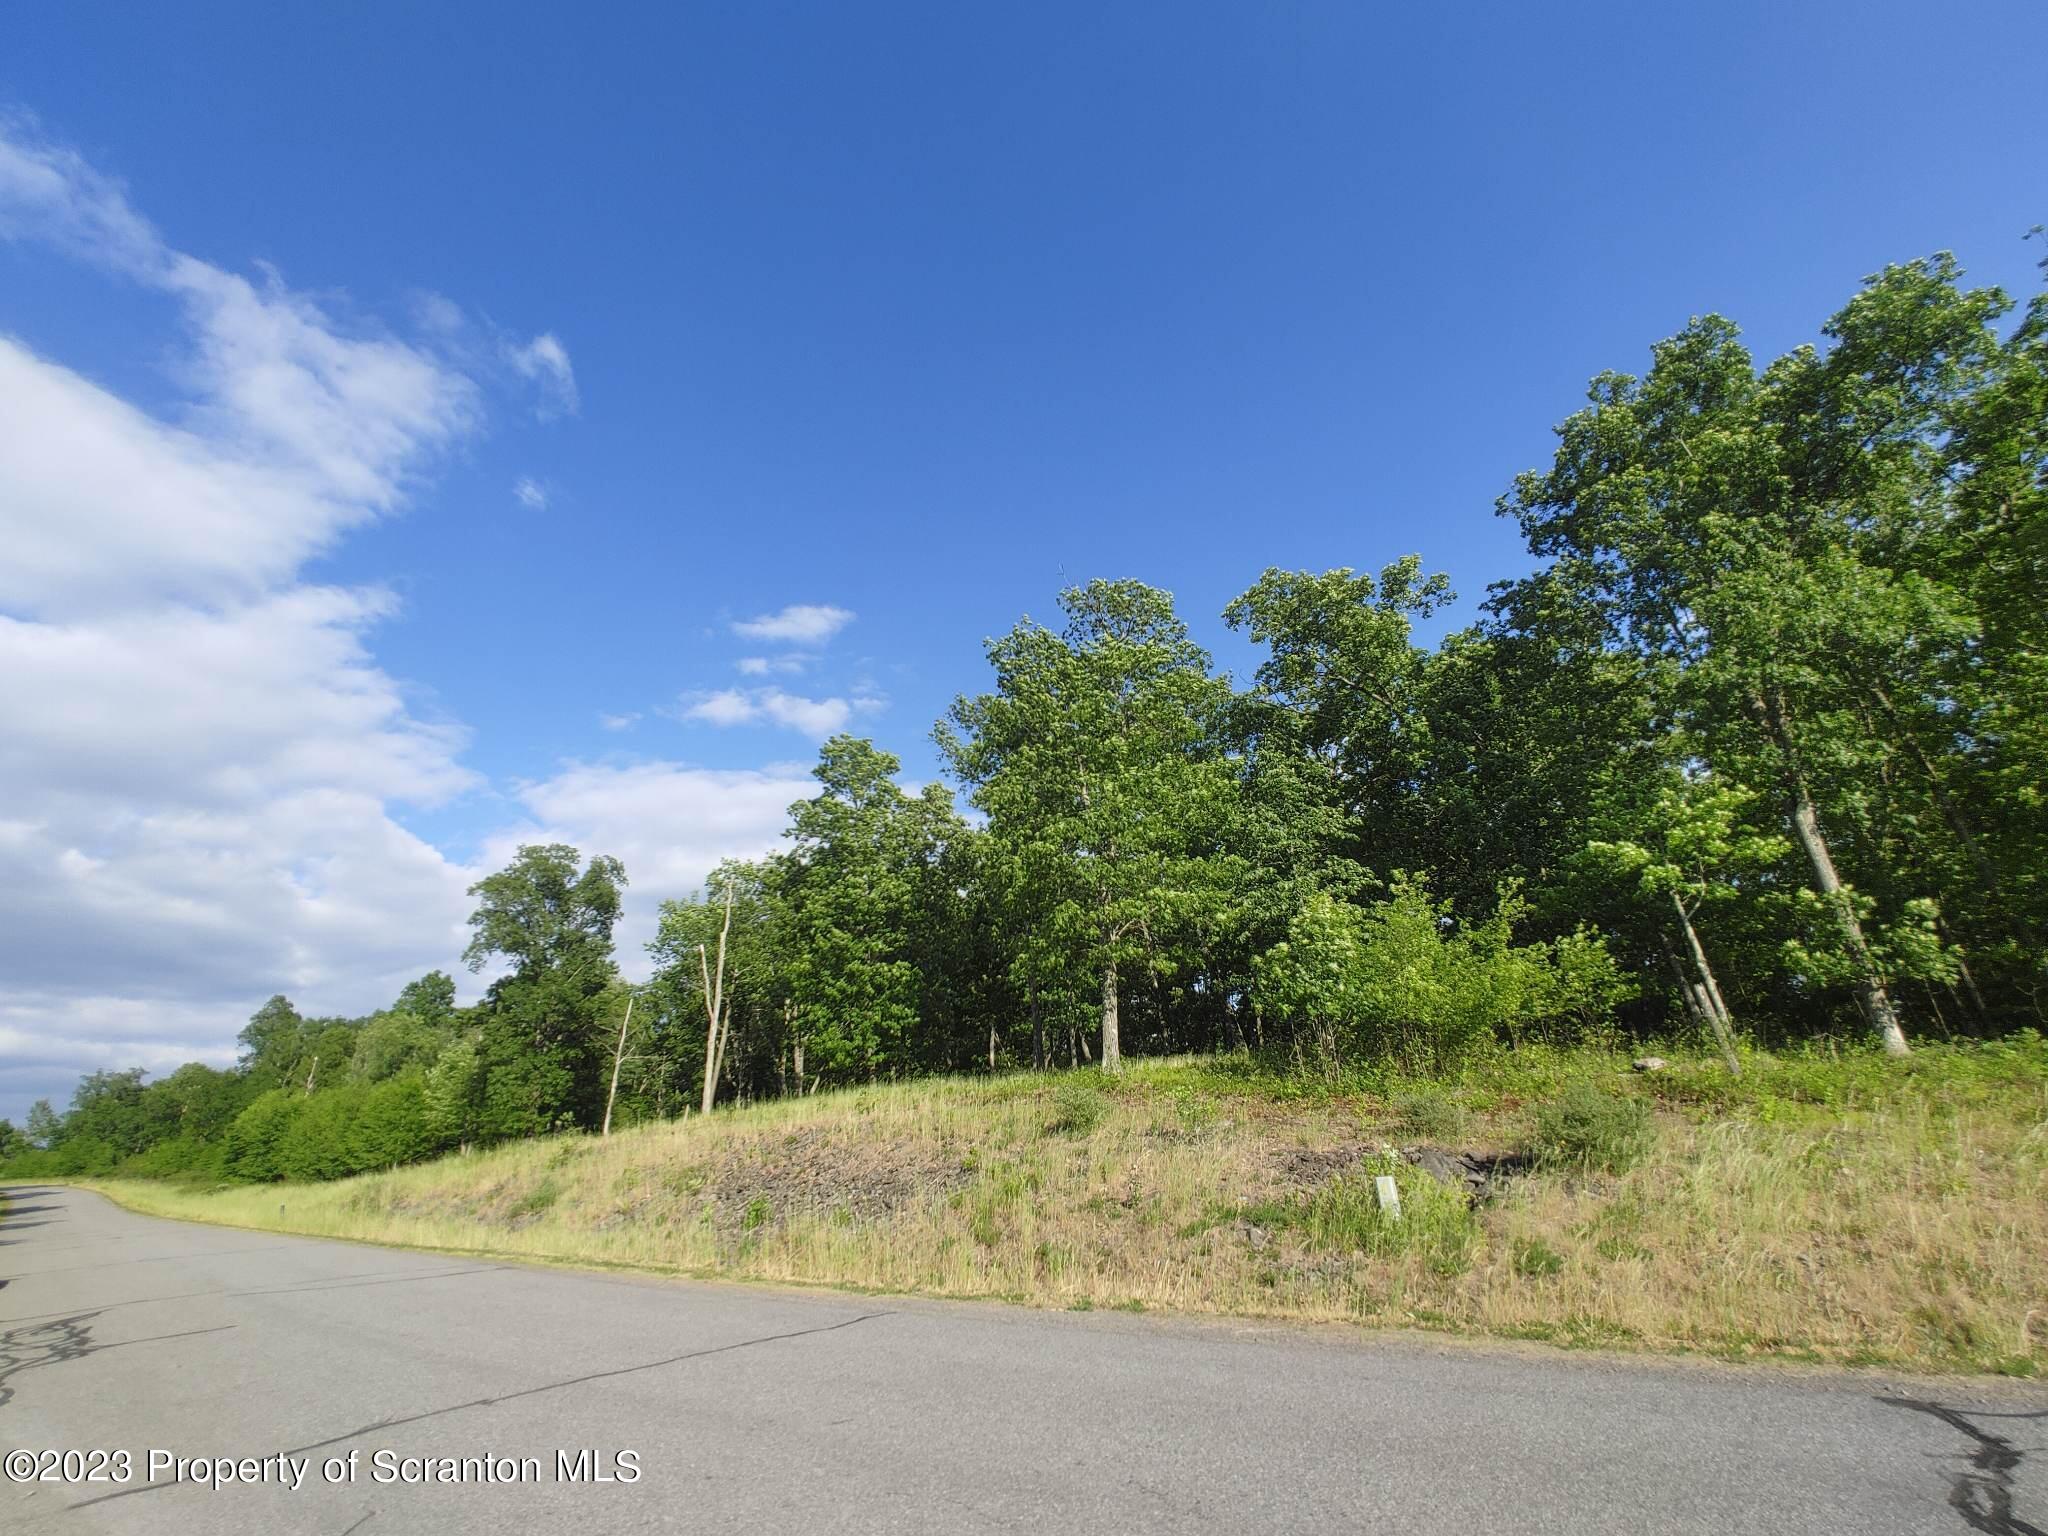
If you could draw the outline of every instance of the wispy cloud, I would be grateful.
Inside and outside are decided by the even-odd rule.
[[[748,638],[804,644],[822,644],[853,621],[856,616],[852,611],[832,605],[799,604],[787,606],[776,612],[734,622],[731,627],[735,633]]]
[[[543,485],[531,476],[522,476],[513,484],[514,499],[524,508],[531,511],[544,511],[549,503],[549,493]]]
[[[886,707],[886,700],[874,695],[814,698],[788,693],[778,687],[750,689],[726,689],[688,697],[682,712],[684,718],[722,727],[764,724],[780,725],[819,741],[842,730],[857,713],[870,713]]]
[[[522,377],[537,383],[543,395],[538,412],[544,420],[556,415],[575,415],[580,408],[580,398],[568,351],[553,333],[541,333],[525,344],[506,343],[506,359]]]
[[[736,664],[736,668],[743,676],[766,676],[772,674],[794,674],[802,672],[814,658],[801,652],[772,657],[753,656],[741,658]]]
[[[614,713],[600,712],[598,717],[601,727],[608,731],[622,731],[628,729],[640,720],[641,714],[637,712]]]

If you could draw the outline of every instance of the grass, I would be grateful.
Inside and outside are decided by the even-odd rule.
[[[1750,1056],[1741,1077],[1670,1051],[1671,1071],[1632,1076],[1623,1057],[1532,1048],[1474,1063],[1448,1081],[1421,1084],[1379,1074],[1304,1083],[1236,1057],[1137,1062],[1116,1079],[1093,1072],[922,1081],[740,1108],[613,1135],[547,1138],[325,1185],[196,1189],[132,1180],[98,1185],[125,1204],[160,1215],[449,1250],[720,1277],[1017,1300],[1050,1307],[1222,1313],[1432,1328],[1567,1343],[2028,1375],[2048,1370],[2048,1043],[2027,1036],[2007,1045],[1926,1047],[1903,1065],[1857,1050]],[[1429,1129],[1455,1148],[1524,1159],[1527,1168],[1481,1205],[1429,1178],[1394,1152]],[[1372,1192],[1375,1173],[1397,1179],[1403,1216],[1391,1222]]]

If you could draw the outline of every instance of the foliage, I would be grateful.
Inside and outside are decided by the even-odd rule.
[[[469,1007],[437,970],[362,1018],[312,1016],[275,994],[242,1028],[235,1065],[89,1073],[63,1113],[39,1100],[18,1133],[0,1123],[0,1164],[19,1172],[270,1181],[381,1168],[446,1149],[669,1119],[697,1103],[735,1105],[966,1069],[1122,1067],[1185,1052],[1212,1059],[1175,1108],[1183,1130],[1210,1129],[1212,1101],[1256,1089],[1301,1104],[1395,1094],[1414,1133],[1449,1137],[1458,1105],[1481,1114],[1558,1094],[1582,1045],[1714,1037],[1719,1071],[1662,1074],[1641,1091],[1694,1112],[1799,1117],[1829,1092],[1868,1102],[1986,1059],[1942,1044],[2007,1037],[2012,1071],[2035,1060],[2048,992],[2048,291],[2020,310],[1939,255],[1873,275],[1804,347],[1759,360],[1726,317],[1700,316],[1651,349],[1645,372],[1598,374],[1545,465],[1513,479],[1498,509],[1521,529],[1533,568],[1492,590],[1479,621],[1428,646],[1416,637],[1452,597],[1416,554],[1361,572],[1267,570],[1223,612],[1259,657],[1247,685],[1218,673],[1166,592],[1133,580],[1091,581],[1061,593],[1057,628],[1024,619],[986,644],[987,685],[955,701],[935,740],[972,816],[942,786],[902,787],[900,760],[849,734],[827,740],[780,853],[720,864],[693,896],[663,906],[649,981],[628,987],[612,950],[627,875],[616,860],[556,844],[527,846],[477,884],[465,962],[489,984]],[[1563,1158],[1608,1157],[1596,1116],[1629,1114],[1568,1089],[1544,1120]],[[707,957],[723,942],[722,1052],[707,1061]],[[1838,1046],[1857,1027],[1899,1057],[1887,1063]]]
[[[1469,1117],[1463,1106],[1440,1088],[1433,1085],[1394,1095],[1392,1104],[1399,1126],[1409,1134],[1444,1143],[1454,1142],[1462,1135]]]
[[[1053,1112],[1048,1127],[1051,1131],[1076,1137],[1086,1137],[1102,1120],[1108,1109],[1108,1101],[1099,1090],[1082,1082],[1064,1082],[1054,1089],[1052,1098]]]
[[[1619,1172],[1636,1164],[1648,1150],[1652,1135],[1650,1110],[1642,1101],[1603,1090],[1583,1078],[1568,1085],[1563,1092],[1537,1110],[1532,1131],[1531,1152],[1537,1162],[1548,1167]]]
[[[1447,1067],[1498,1037],[1527,1027],[1598,1016],[1626,991],[1596,936],[1575,933],[1553,944],[1513,945],[1512,928],[1525,909],[1512,888],[1501,896],[1492,916],[1480,924],[1457,924],[1447,902],[1433,901],[1422,878],[1399,873],[1387,899],[1363,909],[1318,893],[1289,926],[1288,937],[1259,959],[1254,968],[1260,1000],[1277,1016],[1305,1022],[1326,1064],[1349,1060],[1391,1060],[1413,1071]]]

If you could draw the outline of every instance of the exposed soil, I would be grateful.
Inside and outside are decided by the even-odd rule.
[[[708,1173],[702,1190],[714,1224],[723,1237],[782,1222],[799,1213],[839,1213],[853,1221],[885,1221],[907,1208],[946,1198],[974,1178],[962,1148],[857,1140],[849,1142],[820,1127],[805,1127],[776,1140],[733,1147]]]

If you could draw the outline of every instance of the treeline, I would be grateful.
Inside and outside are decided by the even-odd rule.
[[[1063,594],[1059,628],[1026,621],[988,645],[987,691],[957,700],[935,737],[973,819],[939,786],[903,793],[895,758],[850,736],[828,741],[780,854],[718,869],[700,899],[663,906],[652,982],[620,984],[610,942],[625,876],[616,861],[536,846],[478,886],[469,963],[505,969],[474,1009],[437,972],[368,1020],[305,1020],[276,998],[250,1023],[236,1069],[94,1075],[62,1118],[38,1105],[16,1171],[192,1171],[223,1178],[323,1177],[486,1141],[892,1076],[1247,1046],[1319,1066],[1393,1058],[1424,1069],[1529,1037],[1690,1033],[1723,1044],[1858,1030],[1897,1052],[1915,1035],[1985,1034],[2042,1022],[2048,929],[2048,295],[2019,314],[1997,289],[1967,289],[1945,256],[1886,270],[1805,346],[1759,369],[1728,322],[1710,316],[1655,347],[1647,374],[1598,377],[1547,468],[1518,477],[1498,506],[1521,527],[1539,568],[1492,589],[1480,621],[1429,649],[1413,633],[1452,594],[1413,557],[1372,574],[1269,571],[1224,612],[1264,653],[1245,686],[1218,674],[1161,590],[1099,580]]]

